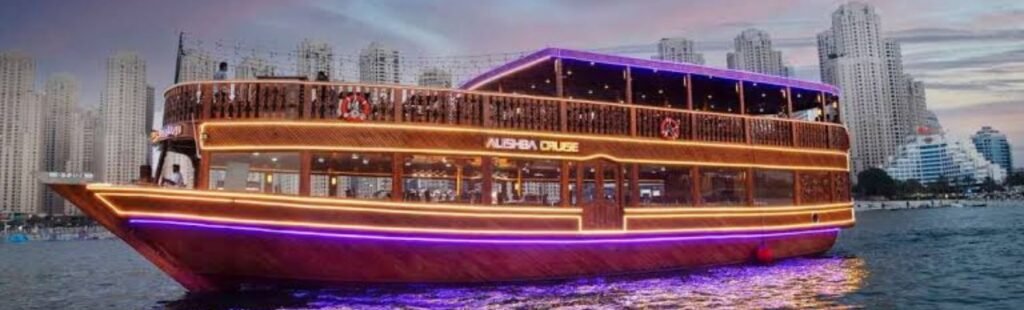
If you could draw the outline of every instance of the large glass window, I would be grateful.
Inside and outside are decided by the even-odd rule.
[[[794,201],[794,175],[792,171],[774,170],[755,170],[754,175],[754,204],[760,206],[776,206],[793,205]]]
[[[482,184],[481,157],[466,157],[419,155],[405,156],[403,174],[404,200],[416,202],[455,202],[473,204],[482,204]]]
[[[746,185],[747,171],[743,169],[700,167],[699,172],[701,181],[700,186],[703,206],[746,206]]]
[[[243,191],[286,194],[298,194],[300,161],[298,153],[283,153],[279,152],[269,153],[253,152],[249,153],[215,153],[211,155],[209,189],[232,191]]]
[[[492,204],[513,205],[556,206],[560,204],[561,185],[560,181],[561,173],[561,162],[553,160],[494,158],[493,166]]]
[[[640,165],[638,182],[639,186],[639,205],[644,206],[673,206],[692,205],[694,201],[693,197],[693,181],[691,175],[691,167],[683,166],[648,165]]]
[[[314,153],[311,158],[311,196],[363,199],[390,199],[392,192],[393,155],[389,153],[367,153],[338,152],[334,153]]]

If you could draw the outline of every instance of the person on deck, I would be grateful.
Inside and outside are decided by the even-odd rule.
[[[163,183],[164,186],[177,187],[184,187],[184,181],[183,176],[180,171],[180,165],[176,164],[172,166],[172,172],[169,178],[164,178]]]
[[[214,75],[213,79],[216,80],[226,80],[227,78],[228,65],[227,62],[220,62],[218,69],[218,70]]]

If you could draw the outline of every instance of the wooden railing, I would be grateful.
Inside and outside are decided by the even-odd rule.
[[[737,115],[561,98],[391,85],[289,81],[213,81],[178,84],[165,92],[164,124],[197,121],[239,119],[323,120],[344,118],[342,110],[358,109],[361,121],[373,122],[430,124],[595,135],[665,139],[663,124],[667,118],[678,124],[678,140],[746,144],[768,146],[847,150],[850,143],[845,128],[836,124],[800,121],[778,118]]]

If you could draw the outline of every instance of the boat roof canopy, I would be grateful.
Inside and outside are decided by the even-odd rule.
[[[606,66],[629,68],[634,70],[641,69],[656,72],[699,75],[712,79],[725,79],[752,83],[773,85],[781,88],[788,87],[798,90],[823,92],[833,95],[839,95],[839,90],[831,85],[789,78],[738,70],[715,68],[701,65],[635,58],[622,56],[558,48],[545,48],[490,70],[469,80],[461,85],[460,89],[473,90],[491,88],[487,86],[513,75],[517,72],[528,71],[532,68],[548,64],[548,60],[557,59],[581,61],[592,65],[599,64]]]

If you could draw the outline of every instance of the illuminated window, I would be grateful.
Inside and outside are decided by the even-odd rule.
[[[311,159],[311,195],[320,196],[361,199],[390,199],[392,191],[392,154],[384,153],[359,153],[340,152],[336,153],[313,153]]]
[[[638,182],[639,186],[639,205],[644,206],[685,206],[692,205],[694,201],[693,197],[693,182],[691,174],[691,167],[681,166],[649,165],[640,165]]]
[[[481,159],[476,157],[435,156],[419,155],[412,155],[404,158],[403,178],[404,200],[416,202],[453,202],[473,204],[482,204],[482,184]]]
[[[299,155],[295,153],[268,153],[253,152],[249,153],[215,153],[211,155],[209,189],[232,191],[242,191],[287,194],[298,195],[299,181]]]
[[[746,181],[747,175],[746,170],[740,169],[701,167],[699,170],[702,205],[707,206],[746,206]]]
[[[493,204],[510,205],[556,206],[561,203],[561,185],[560,181],[561,173],[561,163],[556,160],[495,158],[493,162],[493,173],[492,200]]]
[[[772,170],[755,170],[754,177],[754,204],[760,206],[778,206],[793,205],[794,201],[794,175],[792,171]]]

